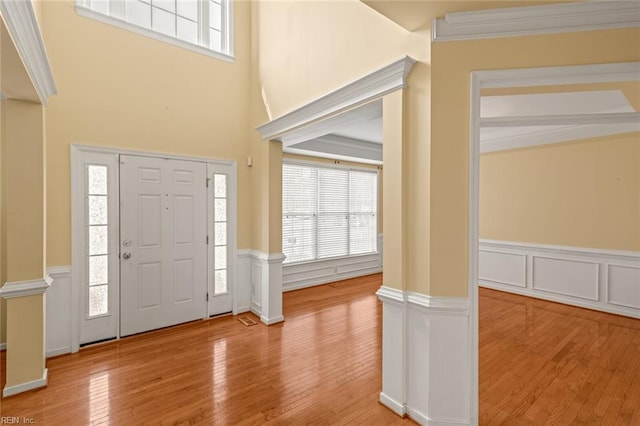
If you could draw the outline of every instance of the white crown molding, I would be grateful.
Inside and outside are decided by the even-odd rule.
[[[628,62],[624,63],[601,64],[532,68],[509,70],[496,70],[474,71],[474,75],[478,82],[480,89],[489,88],[528,87],[536,86],[574,84],[606,83],[611,82],[638,81],[640,74],[640,62]]]
[[[634,112],[624,112],[623,113],[581,114],[548,115],[542,116],[522,116],[500,117],[490,117],[480,118],[480,127],[488,127],[492,128],[501,127],[516,127],[574,125],[618,124],[636,124],[640,122],[640,113]]]
[[[39,280],[35,280],[12,282],[7,282],[0,290],[0,297],[6,299],[29,296],[41,294],[44,294],[51,285],[54,280],[49,276]]]
[[[610,29],[640,26],[640,2],[632,1],[593,1],[539,6],[519,7],[469,12],[447,13],[444,18],[435,18],[432,27],[432,41],[436,42],[481,39],[555,33]]]
[[[30,77],[33,83],[41,103],[45,105],[49,97],[56,94],[57,90],[34,9],[31,1],[0,0],[0,12],[4,21]]]
[[[321,97],[286,114],[256,128],[263,140],[279,140],[282,136],[299,128],[333,116],[354,107],[359,106],[401,88],[406,87],[406,79],[416,60],[406,55],[405,57]]]

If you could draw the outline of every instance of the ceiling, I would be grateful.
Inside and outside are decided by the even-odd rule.
[[[515,7],[522,7],[558,3],[563,3],[569,1],[546,1],[542,0],[534,1],[486,1],[482,0],[468,1],[443,1],[421,0],[360,0],[365,4],[404,28],[411,32],[430,29],[432,24],[433,19],[442,17],[447,13]]]

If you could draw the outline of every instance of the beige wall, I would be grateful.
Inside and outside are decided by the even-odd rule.
[[[468,249],[468,144],[470,73],[474,70],[501,69],[636,61],[640,60],[640,29],[619,29],[613,30],[469,41],[436,43],[432,45],[431,173],[431,245],[430,294],[446,296],[463,296],[467,295]]]
[[[412,70],[402,102],[395,104],[401,114],[406,158],[401,158],[402,170],[393,170],[385,163],[384,181],[389,176],[402,176],[409,188],[402,198],[403,206],[395,205],[392,212],[384,208],[385,250],[385,265],[402,265],[402,278],[393,278],[385,272],[385,285],[396,288],[419,289],[428,273],[428,241],[429,223],[425,219],[429,201],[428,175],[429,149],[428,143],[429,123],[429,31],[408,32],[357,0],[303,2],[299,1],[261,2],[254,5],[258,52],[257,58],[259,93],[263,93],[264,99],[272,118],[282,115],[320,96],[337,89],[390,63],[408,55],[419,61]],[[405,259],[400,252],[386,250],[391,235],[387,224],[394,222],[394,214],[406,215],[409,222],[400,237],[409,254]],[[390,188],[383,183],[386,203]]]
[[[481,156],[480,167],[480,237],[489,239],[618,250],[640,251],[640,133],[628,133],[614,136],[486,154]]]
[[[73,0],[42,3],[42,30],[59,95],[50,98],[47,110],[47,125],[48,236],[49,266],[70,265],[70,215],[70,144],[84,144],[234,160],[238,161],[238,248],[251,247],[251,231],[250,212],[252,208],[250,172],[245,159],[249,155],[250,121],[249,77],[250,73],[250,3],[234,2],[235,51],[236,61],[232,64],[79,16],[75,11]]]

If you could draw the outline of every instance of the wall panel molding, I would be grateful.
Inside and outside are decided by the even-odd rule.
[[[427,425],[471,425],[471,400],[464,397],[471,394],[466,377],[472,371],[468,356],[471,332],[471,307],[468,298],[431,296],[382,286],[376,294],[382,302],[383,352],[383,388],[379,399],[381,403],[399,415],[407,415],[420,424]],[[449,395],[458,395],[454,399]]]
[[[489,240],[480,240],[479,249],[479,285],[485,287],[601,311],[640,318],[640,252],[605,250],[577,247]],[[512,266],[514,258],[526,258],[526,268]]]

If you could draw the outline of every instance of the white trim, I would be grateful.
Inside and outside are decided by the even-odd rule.
[[[197,156],[182,155],[164,152],[150,152],[146,151],[112,147],[99,146],[82,144],[71,144],[71,151],[75,150],[80,153],[85,152],[124,155],[134,155],[155,158],[159,158],[210,163],[224,165],[233,165],[238,163],[234,160],[226,160],[207,157]]]
[[[249,277],[250,286],[250,311],[260,318],[261,322],[267,325],[271,325],[284,321],[282,309],[282,263],[285,257],[282,253],[265,253],[258,250],[250,249],[238,250],[239,256],[243,259],[250,258],[250,262],[244,262],[249,269],[248,271],[243,271],[245,277]]]
[[[467,12],[447,13],[444,18],[435,18],[432,27],[432,41],[436,42],[493,38],[597,30],[633,27],[640,27],[640,6],[639,2],[611,1],[595,1],[564,4],[509,8]]]
[[[47,386],[48,380],[48,370],[46,367],[43,372],[42,378],[32,381],[12,386],[5,386],[3,390],[2,396],[5,397],[11,396],[31,390]]]
[[[72,335],[71,318],[71,303],[72,285],[71,266],[56,266],[47,268],[47,274],[53,279],[53,283],[47,292],[46,303],[46,331],[45,350],[47,358],[72,352],[71,333]]]
[[[586,125],[609,124],[637,124],[640,120],[640,113],[634,112],[624,112],[620,113],[584,114],[570,114],[556,115],[534,116],[491,117],[480,118],[480,127],[488,127],[492,128],[501,127],[516,127],[570,125]]]
[[[0,351],[5,350],[6,350],[6,343],[0,343]]]
[[[272,120],[256,128],[263,140],[281,140],[284,135],[302,127],[336,115],[354,107],[362,105],[396,90],[407,86],[406,79],[413,65],[416,61],[409,56],[405,57],[346,85],[290,112]]]
[[[528,87],[550,85],[585,84],[615,82],[636,81],[640,72],[640,62],[627,62],[623,63],[598,64],[520,69],[473,71],[471,77],[477,79],[478,89],[493,88]],[[480,111],[478,103],[478,119]]]
[[[469,369],[467,357],[469,341],[470,307],[469,299],[426,295],[382,286],[376,293],[383,305],[382,336],[383,388],[378,401],[399,415],[407,415],[421,425],[461,425],[476,424],[470,421],[468,413],[469,399],[464,396],[469,394],[468,383],[464,380]],[[454,399],[449,395],[460,395]]]
[[[472,71],[470,76],[469,143],[468,168],[469,166],[468,223],[468,292],[470,299],[471,314],[470,323],[468,360],[469,372],[468,380],[470,396],[470,420],[472,424],[478,424],[478,323],[478,293],[479,223],[479,169],[480,147],[480,91],[484,88],[525,87],[549,85],[576,84],[628,81],[636,81],[640,72],[640,62],[618,63],[506,70]],[[577,4],[595,4],[586,2]]]
[[[640,289],[640,283],[635,283],[633,277],[623,276],[611,277],[613,270],[640,270],[640,252],[604,250],[590,248],[559,246],[506,241],[480,240],[480,253],[489,253],[495,262],[481,264],[482,270],[479,274],[478,282],[479,286],[605,312],[640,318],[640,298],[634,296]],[[562,286],[552,281],[540,283],[537,278],[536,267],[546,275],[561,276]],[[526,267],[513,269],[508,257],[515,255],[524,259]],[[518,277],[516,282],[502,280],[498,277],[506,270]],[[611,299],[611,286],[617,294],[617,300]],[[538,258],[547,261],[537,265]]]
[[[44,294],[48,289],[53,281],[51,277],[47,276],[42,279],[25,281],[7,282],[0,290],[0,297],[6,299],[36,295]]]
[[[301,142],[283,148],[284,152],[303,155],[317,156],[325,158],[330,158],[347,161],[362,162],[379,165],[382,165],[382,144],[368,141],[329,134],[314,139]]]
[[[204,46],[187,42],[146,28],[141,27],[132,23],[116,17],[97,12],[78,3],[75,8],[78,15],[109,25],[128,31],[147,37],[191,51],[230,63],[234,63],[235,59],[233,55],[233,43],[230,44],[229,54],[213,50]],[[233,28],[229,27],[229,34],[232,34]]]
[[[557,245],[522,242],[483,239],[479,239],[480,244],[486,248],[493,248],[528,251],[529,250],[534,250],[538,252],[545,252],[586,257],[601,258],[605,257],[614,260],[619,260],[640,261],[640,251],[628,251],[604,249]]]
[[[52,73],[37,18],[31,1],[0,0],[0,12],[18,52],[33,83],[35,89],[42,104],[46,105],[48,98],[57,93],[56,85]]]
[[[389,303],[402,306],[406,303],[405,292],[401,290],[385,286],[381,286],[376,292],[376,296],[384,303]]]
[[[404,417],[407,413],[407,409],[406,405],[399,402],[388,396],[382,391],[379,396],[379,402],[391,410],[398,415]]]

